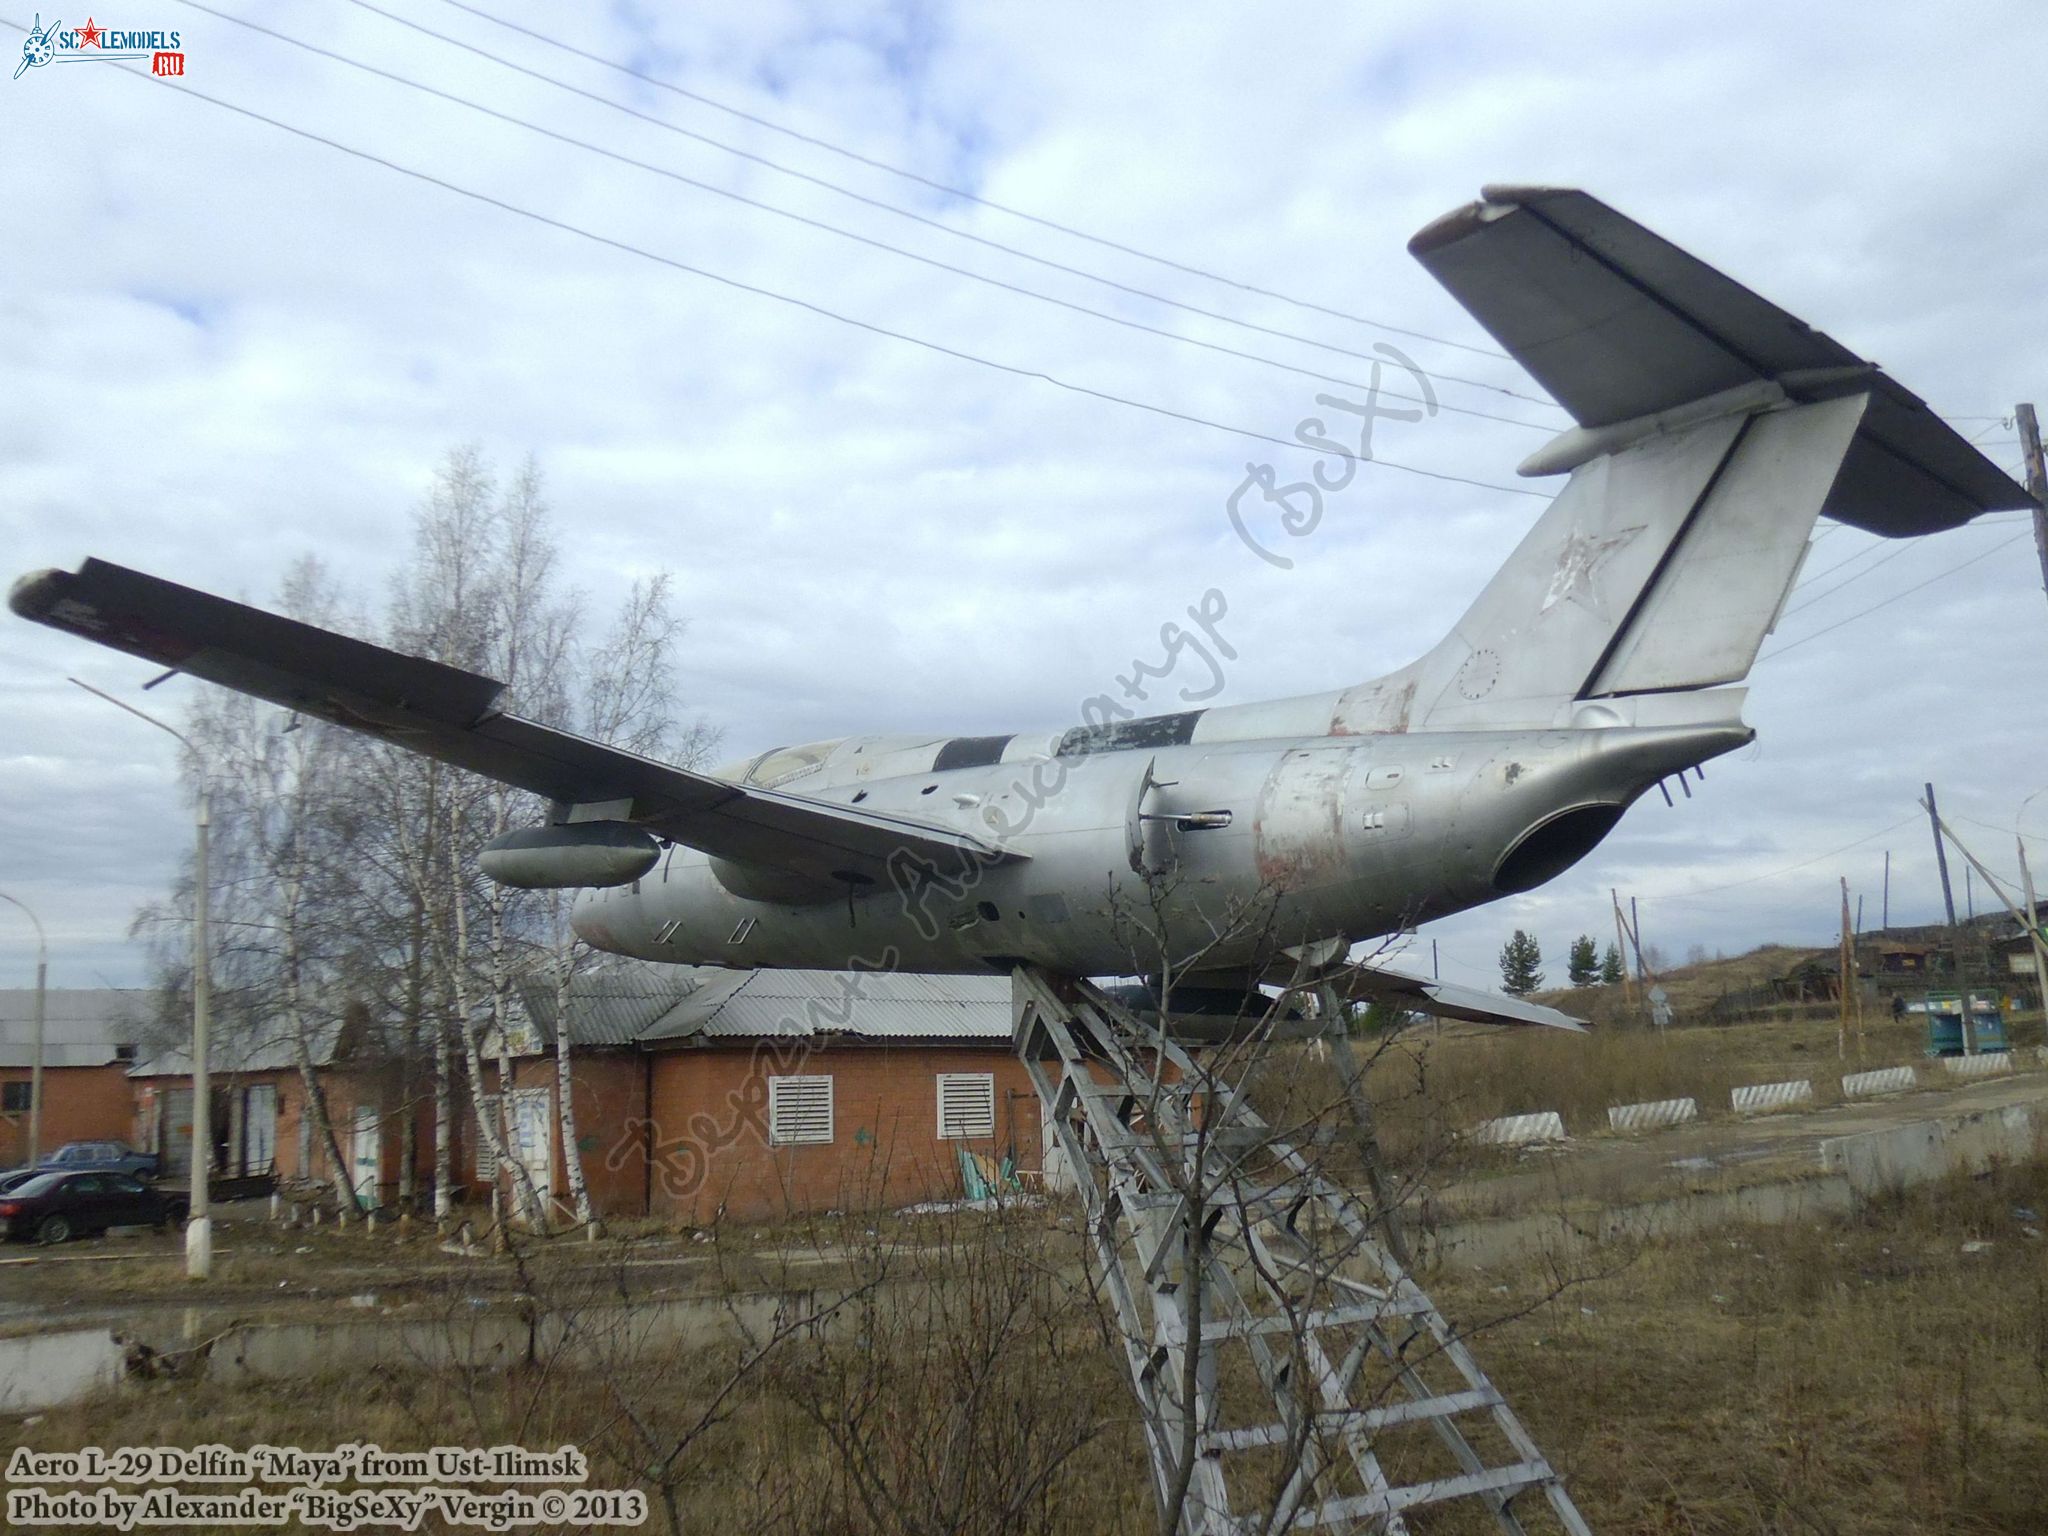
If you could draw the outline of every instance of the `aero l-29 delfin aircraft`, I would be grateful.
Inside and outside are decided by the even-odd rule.
[[[1581,191],[1496,187],[1417,233],[1409,250],[1577,421],[1519,466],[1525,476],[1569,475],[1563,489],[1441,644],[1380,679],[1276,701],[1002,736],[857,736],[771,751],[711,774],[688,771],[526,721],[502,708],[503,685],[101,562],[25,576],[9,599],[19,615],[526,789],[553,803],[548,825],[514,832],[482,852],[484,871],[511,886],[577,888],[574,927],[593,947],[655,961],[838,969],[886,955],[907,971],[967,972],[1029,964],[1081,977],[1132,973],[1131,914],[1202,944],[1205,973],[1220,987],[1341,960],[1355,943],[1541,885],[1586,856],[1648,788],[1750,742],[1739,684],[1776,621],[1822,515],[1895,539],[1957,527],[1984,512],[2032,505],[2025,491],[1879,368]],[[1369,969],[1364,986],[1458,1018],[1560,1023],[1562,1014],[1468,990]]]

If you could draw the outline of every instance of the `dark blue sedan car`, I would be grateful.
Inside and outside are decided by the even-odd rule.
[[[182,1197],[167,1194],[126,1173],[115,1171],[64,1171],[47,1169],[0,1195],[0,1239],[60,1243],[74,1236],[102,1233],[114,1226],[162,1226],[183,1220],[187,1209]]]

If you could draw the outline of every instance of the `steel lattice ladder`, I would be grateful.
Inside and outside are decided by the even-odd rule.
[[[1146,1434],[1155,1496],[1168,1508],[1185,1478],[1180,1530],[1187,1536],[1319,1528],[1406,1535],[1408,1510],[1474,1500],[1504,1533],[1552,1530],[1591,1536],[1557,1474],[1459,1338],[1377,1235],[1372,1214],[1255,1115],[1238,1084],[1213,1079],[1188,1052],[1096,988],[1025,967],[1014,973],[1015,1043],[1086,1210],[1091,1242],[1115,1311]],[[1189,1350],[1197,1312],[1206,1349]]]

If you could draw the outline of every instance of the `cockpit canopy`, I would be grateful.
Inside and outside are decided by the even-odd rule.
[[[747,785],[764,788],[773,788],[788,784],[817,771],[831,754],[846,738],[835,739],[773,749],[762,754],[737,771],[721,775],[734,778]]]

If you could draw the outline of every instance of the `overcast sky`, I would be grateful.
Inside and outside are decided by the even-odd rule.
[[[631,78],[442,0],[377,0],[389,13],[535,72],[527,75],[355,5],[222,5],[222,10],[671,173],[662,176],[373,76],[169,0],[97,21],[181,32],[183,86],[65,62],[0,82],[9,181],[0,254],[0,537],[8,575],[96,555],[259,603],[311,551],[373,606],[393,574],[436,460],[466,440],[507,466],[531,451],[546,473],[574,582],[602,609],[638,574],[673,570],[687,617],[686,694],[734,753],[866,730],[989,731],[1066,722],[1208,588],[1227,595],[1227,702],[1335,687],[1398,667],[1437,640],[1543,507],[1541,499],[1381,468],[1367,470],[1277,571],[1235,541],[1223,503],[1266,445],[1020,376],[1025,373],[1284,438],[1328,384],[1113,324],[716,196],[685,177],[1081,307],[1320,372],[1360,378],[1367,362],[1169,307],[1147,293],[1358,353],[1389,342],[1434,374],[1452,413],[1381,431],[1385,458],[1496,486],[1565,419],[1404,252],[1409,234],[1493,181],[1582,185],[1883,365],[2013,468],[2012,403],[2048,391],[2048,219],[2037,191],[2048,11],[2022,0],[1956,9],[1733,5],[1372,5],[557,6],[478,0],[479,8],[758,120]],[[2039,657],[2047,612],[2026,520],[2010,515],[1904,547],[1830,526],[1750,686],[1757,746],[1713,765],[1693,801],[1643,801],[1595,856],[1544,890],[1433,926],[1450,979],[1487,982],[1508,931],[1531,927],[1558,971],[1571,934],[1611,935],[1608,887],[1641,899],[1645,938],[1670,952],[1830,939],[1845,874],[1876,925],[1887,848],[1894,921],[1928,921],[1941,905],[1918,787],[1929,778],[1995,870],[2012,869],[2014,817],[2048,775]],[[163,889],[189,833],[171,741],[65,683],[67,673],[135,699],[150,667],[0,616],[0,885],[50,928],[53,985],[137,984],[146,973],[128,918]],[[1015,370],[999,371],[666,265],[692,266]],[[33,951],[26,924],[0,907],[0,985],[27,984]],[[197,91],[438,179],[436,186],[194,98]],[[454,186],[602,236],[608,245],[452,191]],[[174,718],[197,684],[180,679],[146,697]],[[34,10],[1,8],[10,59]],[[767,125],[927,178],[908,180]],[[2048,794],[2025,823],[2048,840]]]

